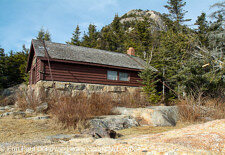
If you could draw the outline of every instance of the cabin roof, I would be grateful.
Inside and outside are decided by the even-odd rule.
[[[97,49],[78,46],[66,44],[50,42],[51,41],[44,41],[33,39],[32,42],[33,47],[35,52],[35,56],[40,57],[45,57],[45,53],[44,42],[49,56],[52,59],[68,60],[81,62],[85,62],[97,64],[115,66],[141,70],[145,68],[146,64],[147,63],[143,60],[137,57],[130,56],[126,54]],[[150,69],[157,71],[156,69],[150,66]]]

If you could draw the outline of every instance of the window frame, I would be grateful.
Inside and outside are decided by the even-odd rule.
[[[111,70],[107,70],[107,78],[106,76],[107,80],[115,81],[118,81],[118,71]],[[115,79],[110,79],[108,78],[109,72],[116,72],[116,79],[114,80]]]
[[[130,73],[121,71],[111,70],[107,70],[106,75],[107,73],[106,78],[107,80],[117,82],[115,81],[120,82],[125,82],[130,83]],[[109,72],[116,72],[116,80],[113,80],[108,78]],[[127,81],[121,80],[120,79],[120,73],[124,73],[128,75]]]
[[[126,72],[118,72],[118,79],[119,81],[128,82],[130,81],[130,74]],[[121,73],[126,74],[127,74],[127,80],[120,80],[120,75]]]

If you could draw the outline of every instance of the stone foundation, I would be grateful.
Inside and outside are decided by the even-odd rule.
[[[39,97],[39,95],[44,93],[48,96],[52,96],[51,95],[53,91],[57,91],[57,93],[64,95],[68,94],[72,94],[73,95],[77,93],[83,92],[88,94],[95,93],[110,93],[115,95],[125,93],[133,93],[137,91],[141,91],[141,87],[122,86],[106,85],[96,84],[82,83],[64,82],[54,81],[54,83],[51,81],[38,81],[35,85],[31,85],[29,86]]]

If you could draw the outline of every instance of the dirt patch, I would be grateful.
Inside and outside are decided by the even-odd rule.
[[[19,119],[7,118],[4,118],[0,119],[0,142],[14,142],[39,139],[45,138],[47,136],[59,134],[68,134],[75,133],[75,130],[66,130],[59,127],[55,124],[53,120],[37,120]]]
[[[176,127],[138,127],[117,131],[125,136],[121,138],[113,140],[113,143],[109,143],[108,139],[101,139],[101,146],[94,138],[91,143],[85,139],[78,139],[83,143],[76,142],[75,144],[68,141],[62,141],[57,143],[53,143],[41,145],[36,145],[30,146],[23,143],[22,147],[26,149],[16,151],[12,150],[14,146],[3,146],[2,153],[17,153],[26,154],[24,153],[37,154],[52,154],[102,154],[141,154],[149,152],[153,154],[173,153],[180,154],[225,154],[225,120],[216,120],[210,122],[192,125],[184,123],[178,123]],[[66,134],[75,133],[68,130],[63,130],[55,127],[51,124],[52,120],[37,120],[13,119],[5,118],[0,120],[0,142],[22,141],[25,139],[33,139],[31,140],[39,139],[42,141],[44,137],[51,135],[62,134]],[[1,144],[0,146],[0,153],[1,151]]]
[[[189,126],[190,125],[194,125],[190,123],[188,123],[178,122],[176,126],[164,127],[160,127],[146,126],[142,126],[130,128],[122,130],[116,131],[124,136],[121,137],[121,139],[123,139],[136,136],[140,135],[149,134],[153,134],[160,133],[176,129],[178,129]]]

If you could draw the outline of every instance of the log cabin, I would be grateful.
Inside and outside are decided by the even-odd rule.
[[[140,79],[138,75],[140,71],[144,69],[146,65],[145,61],[135,56],[135,50],[130,47],[126,54],[122,53],[108,51],[84,47],[71,45],[67,44],[55,43],[49,41],[45,41],[33,39],[31,42],[31,46],[28,58],[27,67],[26,71],[30,74],[29,84],[31,85],[35,84],[39,81],[54,81],[80,83],[99,84],[104,85],[127,86],[137,87],[141,86]],[[150,65],[151,70],[157,70],[152,67]]]

